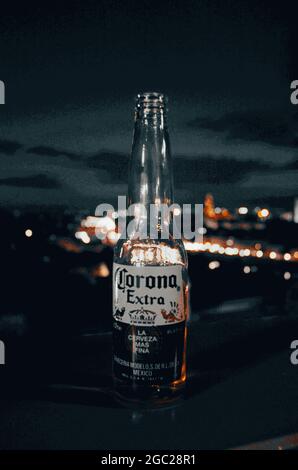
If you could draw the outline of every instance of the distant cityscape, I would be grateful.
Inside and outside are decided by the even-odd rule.
[[[21,335],[26,332],[57,330],[57,323],[61,334],[91,330],[109,331],[111,327],[111,313],[113,248],[119,236],[115,220],[111,217],[96,218],[87,212],[54,209],[45,211],[29,210],[23,213],[18,209],[1,209],[0,249],[2,257],[2,270],[6,273],[3,280],[0,314],[0,331],[3,338],[6,334]],[[290,315],[298,313],[298,244],[297,201],[293,201],[293,211],[275,211],[268,207],[249,207],[243,204],[232,210],[217,205],[211,195],[207,193],[204,203],[204,216],[203,239],[201,243],[184,240],[185,247],[188,252],[192,319],[213,318],[222,314],[247,315]],[[96,238],[95,230],[101,232],[103,240]]]
[[[193,253],[204,252],[225,256],[238,256],[242,258],[265,258],[273,261],[298,262],[298,246],[293,245],[298,226],[294,225],[298,222],[298,199],[295,200],[293,212],[272,212],[268,207],[255,207],[251,209],[245,206],[239,206],[234,212],[222,207],[216,206],[212,194],[207,194],[204,203],[204,227],[202,231],[203,239],[202,243],[184,240],[186,251]],[[59,240],[59,244],[69,250],[77,250],[77,240],[82,246],[90,244],[98,244],[97,232],[104,236],[102,243],[108,246],[114,246],[118,239],[118,235],[116,223],[112,217],[102,217],[88,216],[83,218],[74,235],[74,239]],[[271,222],[276,232],[284,232],[277,236],[272,234]],[[210,269],[217,269],[212,263]],[[290,273],[285,276],[289,277]]]

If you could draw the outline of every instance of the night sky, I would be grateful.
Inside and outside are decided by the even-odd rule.
[[[6,84],[6,104],[0,107],[0,198],[3,206],[60,205],[93,210],[98,202],[114,200],[117,195],[126,193],[126,167],[132,139],[134,97],[139,91],[154,90],[163,92],[169,96],[169,126],[175,163],[176,201],[200,202],[207,191],[214,193],[219,204],[230,206],[266,200],[281,206],[297,193],[298,161],[298,110],[290,102],[290,82],[298,78],[296,13],[291,3],[283,2],[278,8],[268,1],[106,1],[47,2],[1,5],[0,28],[0,78]]]

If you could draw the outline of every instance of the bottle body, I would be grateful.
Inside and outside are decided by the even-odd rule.
[[[158,222],[157,234],[154,238],[134,233],[124,239],[119,240],[114,252],[113,281],[113,373],[115,393],[122,401],[144,404],[166,404],[179,396],[186,380],[186,347],[188,310],[188,291],[187,258],[183,243],[172,235],[172,222],[169,218],[165,223],[169,225],[168,238],[161,238],[161,228]],[[133,204],[140,203],[147,207],[151,204],[164,204],[169,205],[172,201],[172,186],[168,140],[158,106],[156,116],[151,120],[152,109],[148,114],[137,118],[130,171],[129,202]],[[135,226],[140,227],[144,221],[141,217]],[[145,223],[149,226],[148,218]]]

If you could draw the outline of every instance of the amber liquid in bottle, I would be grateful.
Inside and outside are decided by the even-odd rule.
[[[147,406],[165,405],[180,397],[186,381],[186,350],[189,288],[188,287],[187,257],[182,240],[174,238],[172,231],[172,219],[165,220],[169,227],[169,237],[162,238],[159,228],[154,239],[150,235],[149,219],[146,219],[148,237],[140,236],[138,231],[119,241],[115,248],[113,274],[113,375],[115,395],[119,400],[128,404]],[[133,146],[130,166],[128,200],[128,204],[141,204],[149,210],[150,204],[170,206],[173,202],[172,175],[169,141],[165,119],[165,97],[157,93],[145,93],[138,96]],[[140,227],[144,221],[140,215],[139,226],[136,220],[136,226]]]

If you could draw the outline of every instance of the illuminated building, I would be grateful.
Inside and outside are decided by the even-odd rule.
[[[215,207],[214,203],[214,199],[212,194],[208,193],[205,197],[204,204],[204,217],[211,219],[218,220],[227,219],[231,219],[232,217],[229,211],[225,208]]]

